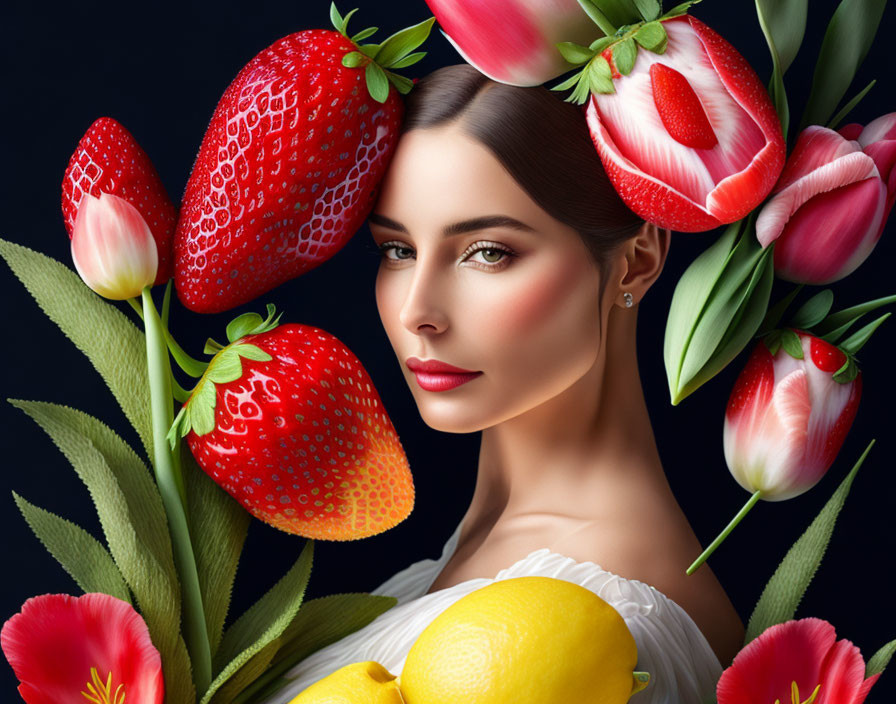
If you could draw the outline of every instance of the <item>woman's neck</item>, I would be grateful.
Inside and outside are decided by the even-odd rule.
[[[605,344],[591,369],[563,392],[525,413],[484,430],[482,434],[476,489],[464,524],[491,515],[495,521],[531,514],[555,514],[584,519],[596,516],[620,488],[630,482],[666,484],[647,410],[638,370],[635,343],[636,313],[614,309],[609,317]]]

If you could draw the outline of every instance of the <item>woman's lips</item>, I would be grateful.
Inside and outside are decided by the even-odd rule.
[[[406,365],[414,373],[420,387],[428,391],[445,391],[461,385],[481,375],[482,371],[474,371],[465,369],[437,360],[421,360],[415,357],[409,357],[406,361]]]
[[[443,391],[455,388],[481,375],[483,372],[461,373],[437,372],[424,372],[419,370],[414,372],[417,381],[421,388],[428,391]]]

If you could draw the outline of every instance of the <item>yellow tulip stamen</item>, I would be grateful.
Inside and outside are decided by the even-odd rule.
[[[792,680],[791,687],[791,698],[792,704],[811,704],[815,701],[820,690],[821,684],[818,684],[809,698],[805,702],[801,702],[797,683]],[[776,699],[774,704],[780,704],[780,700]]]
[[[81,693],[86,699],[94,704],[124,704],[125,700],[124,683],[119,684],[113,695],[112,686],[113,676],[110,670],[107,680],[104,684],[98,674],[97,668],[91,666],[91,674],[92,682],[87,683],[88,692],[81,691]]]

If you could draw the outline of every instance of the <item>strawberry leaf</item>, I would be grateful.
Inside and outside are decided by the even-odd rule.
[[[780,348],[782,343],[782,338],[783,330],[774,330],[763,336],[762,340],[771,355],[775,356]]]
[[[801,342],[797,333],[793,330],[788,328],[782,331],[780,338],[782,346],[787,354],[796,359],[803,359],[804,355]]]
[[[588,47],[595,53],[600,53],[614,42],[616,38],[612,36],[604,36],[594,40]]]
[[[581,78],[583,71],[578,71],[573,75],[557,85],[552,87],[551,90],[566,90],[572,87],[578,83]]]
[[[341,31],[343,24],[343,19],[341,15],[338,11],[336,7],[335,2],[331,2],[330,9],[330,19],[332,24],[336,30]]]
[[[413,52],[398,60],[389,67],[393,69],[404,68],[420,61],[425,56],[427,52]]]
[[[612,52],[614,62],[619,73],[623,75],[628,75],[633,68],[637,55],[638,48],[635,42],[632,38],[628,38],[614,45]]]
[[[264,321],[259,314],[253,312],[249,312],[241,315],[233,320],[227,325],[226,332],[229,341],[233,342],[250,333],[250,331],[259,326]]]
[[[612,71],[606,59],[601,56],[597,56],[586,68],[589,84],[590,92],[609,94],[615,93],[615,88],[612,81]]]
[[[840,344],[839,347],[848,354],[853,355],[857,353],[867,342],[880,324],[882,324],[892,313],[888,312],[861,328]]]
[[[377,62],[384,68],[391,68],[394,62],[403,57],[421,45],[429,36],[435,17],[431,17],[419,23],[396,32],[384,41],[377,56]]]
[[[390,71],[385,71],[389,81],[393,84],[400,93],[407,95],[413,87],[414,83],[410,79]]]
[[[240,356],[236,351],[234,347],[228,347],[220,353],[206,375],[205,382],[203,386],[203,393],[211,381],[212,384],[227,383],[239,379],[242,375],[242,367]]]
[[[686,14],[692,5],[699,3],[702,0],[689,0],[674,7],[659,18],[660,20],[669,19]]]
[[[382,67],[374,62],[366,64],[365,71],[365,75],[366,83],[370,94],[378,103],[384,103],[388,97],[389,89],[389,82]]]
[[[377,27],[369,27],[365,29],[360,31],[351,37],[351,41],[356,43],[370,36],[380,29]]]
[[[581,65],[591,60],[596,52],[593,50],[573,42],[564,41],[556,44],[557,48],[565,60],[569,63],[575,65]]]
[[[354,51],[348,53],[343,57],[342,62],[343,66],[354,68],[360,65],[365,60],[365,56],[360,52]]]
[[[789,322],[790,327],[801,329],[808,329],[822,321],[828,314],[833,304],[834,295],[831,289],[825,289],[813,296],[800,307],[792,317]]]
[[[668,37],[665,29],[659,21],[646,23],[633,35],[634,40],[645,49],[654,53],[661,54],[665,52],[667,45]]]
[[[365,44],[358,47],[361,52],[367,56],[372,59],[376,58],[381,46],[380,44]]]
[[[272,360],[272,356],[255,345],[247,344],[241,344],[233,347],[234,352],[238,355],[245,358],[257,361],[268,361]]]
[[[198,435],[204,435],[213,431],[215,427],[214,414],[216,402],[216,389],[214,384],[206,381],[200,383],[187,405],[190,428]]]
[[[858,374],[858,368],[853,357],[851,355],[847,355],[847,360],[841,368],[832,375],[832,380],[838,383],[845,384],[850,383],[855,379]]]

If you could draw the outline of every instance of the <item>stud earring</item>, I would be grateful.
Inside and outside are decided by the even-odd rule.
[[[633,297],[632,293],[628,292],[624,292],[623,296],[624,298],[626,308],[633,306]]]

